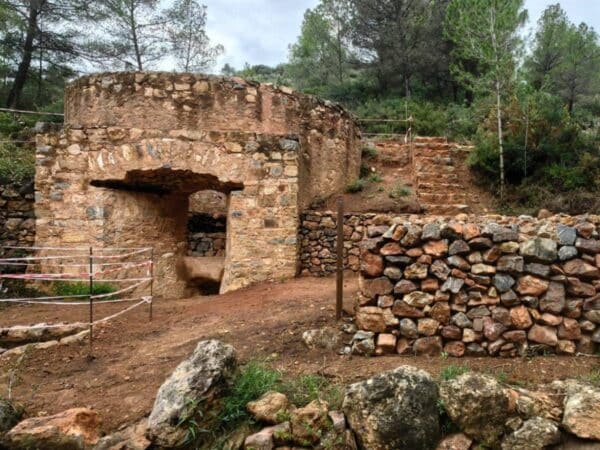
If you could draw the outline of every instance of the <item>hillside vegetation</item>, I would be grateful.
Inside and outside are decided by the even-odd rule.
[[[539,18],[528,17],[523,0],[489,1],[467,0],[320,0],[316,7],[306,10],[297,41],[290,46],[288,60],[275,67],[248,64],[240,70],[225,64],[220,73],[285,85],[341,103],[363,119],[413,119],[408,122],[364,122],[365,133],[405,133],[410,123],[414,135],[443,137],[476,145],[469,161],[481,184],[497,197],[498,208],[511,213],[534,212],[541,207],[573,213],[600,211],[600,201],[596,200],[600,189],[600,43],[597,32],[585,23],[574,24],[558,3],[549,6]],[[173,70],[214,71],[215,57],[225,50],[219,45],[212,45],[205,32],[207,9],[195,0],[177,0],[160,3],[155,0],[117,0],[92,4],[78,0],[54,0],[46,2],[0,2],[0,71],[4,80],[0,88],[0,103],[13,107],[61,112],[63,86],[84,70],[145,70],[172,54]],[[0,116],[0,179],[19,178],[32,174],[28,165],[32,158],[17,151],[22,143],[10,144],[6,140],[24,140],[36,119],[49,120],[49,116],[31,117],[11,114]],[[84,27],[98,23],[99,36],[90,36]],[[142,46],[130,40],[135,31]],[[526,36],[526,31],[533,22],[533,32]],[[120,33],[103,33],[117,28]],[[118,15],[124,9],[133,14]]]

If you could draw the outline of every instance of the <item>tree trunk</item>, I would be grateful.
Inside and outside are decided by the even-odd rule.
[[[504,196],[505,181],[504,172],[504,159],[503,136],[503,131],[501,101],[500,81],[496,79],[497,112],[498,132],[499,154],[500,178],[500,199],[503,200]]]
[[[23,48],[23,52],[14,81],[8,96],[7,105],[10,108],[15,108],[19,106],[23,89],[29,74],[34,47],[34,41],[37,30],[37,23],[39,11],[38,1],[32,1],[30,4],[26,36]]]
[[[143,66],[139,46],[137,32],[137,28],[135,18],[135,6],[133,2],[131,2],[130,7],[130,22],[132,37],[137,65],[139,71],[143,71]]]

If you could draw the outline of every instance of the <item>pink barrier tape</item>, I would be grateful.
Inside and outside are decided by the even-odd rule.
[[[90,302],[89,301],[83,302],[74,302],[44,301],[40,301],[29,299],[0,299],[0,303],[14,303],[23,304],[46,305],[75,306],[89,306]],[[94,306],[109,304],[130,302],[138,300],[145,297],[137,297],[135,298],[131,298],[110,300],[106,300],[94,301]]]
[[[124,254],[114,255],[64,255],[42,256],[11,257],[9,258],[0,258],[0,264],[7,262],[38,261],[53,260],[76,259],[80,259],[85,258],[94,260],[101,259],[121,259],[123,258],[141,254],[149,250],[143,249]]]
[[[143,280],[130,286],[121,289],[111,293],[94,295],[91,297],[94,299],[98,299],[116,296],[124,293],[129,292],[147,283],[151,280],[151,278],[149,279]]]
[[[113,269],[97,271],[92,273],[91,275],[95,277],[110,273],[118,272],[122,270],[132,270],[139,267],[148,267],[152,265],[152,261],[149,260],[138,263],[114,263],[120,266]],[[39,274],[35,273],[25,274],[18,274],[23,276],[23,279],[29,279],[43,277],[55,277],[59,279],[66,278],[81,277],[89,277],[91,273],[87,272],[80,272],[78,273],[47,273]],[[75,267],[71,265],[63,265],[61,266],[54,266],[57,267]],[[80,265],[83,266],[90,266],[89,265]]]
[[[0,265],[5,266],[32,266],[55,267],[60,268],[67,267],[71,268],[76,267],[89,267],[89,262],[84,264],[71,263],[57,264],[42,263],[22,262],[3,262],[5,263],[0,263]],[[126,264],[131,264],[135,262],[131,262],[96,263],[95,263],[94,261],[93,265],[102,267],[107,266],[120,266]],[[147,260],[148,264],[152,261]]]
[[[27,280],[50,281],[80,282],[88,282],[90,278],[72,278],[67,274],[0,274],[0,279],[20,279]],[[140,281],[151,280],[151,277],[145,277],[141,278],[112,279],[96,279],[93,281],[113,283],[119,283],[131,281]],[[78,273],[73,275],[81,277]]]
[[[60,251],[64,250],[69,251],[84,251],[89,252],[89,247],[37,247],[15,246],[0,246],[0,249],[11,249],[34,250],[51,250]],[[149,251],[153,249],[150,247],[129,247],[123,248],[115,247],[97,248],[93,247],[93,252],[110,251],[120,251],[143,250]]]
[[[114,314],[101,319],[97,320],[93,322],[79,322],[75,324],[68,324],[44,325],[22,326],[10,327],[13,328],[17,328],[21,330],[44,329],[48,329],[64,327],[73,326],[75,325],[80,326],[92,326],[109,321],[134,309],[143,304],[150,304],[153,302],[153,298],[150,296],[144,296],[146,297],[141,297],[141,301],[130,306]]]

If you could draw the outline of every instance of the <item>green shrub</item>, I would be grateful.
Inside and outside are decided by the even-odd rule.
[[[394,187],[390,190],[389,194],[389,198],[396,199],[408,196],[412,195],[411,194],[411,190],[403,184],[399,182],[394,185]]]
[[[23,146],[23,147],[8,143],[0,143],[0,183],[5,184],[16,182],[17,183],[32,181],[35,174],[35,150],[31,147]],[[7,139],[0,134],[0,140]]]
[[[363,191],[366,185],[366,183],[364,179],[358,179],[351,183],[346,187],[346,192],[351,193],[355,193]]]
[[[89,295],[90,290],[89,283],[85,282],[78,282],[58,281],[53,283],[52,288],[52,292],[57,296],[72,296]],[[113,293],[119,289],[112,284],[100,282],[94,282],[92,286],[92,295],[101,295]]]
[[[370,181],[373,182],[377,182],[377,183],[382,181],[382,179],[381,175],[377,174],[378,173],[373,173],[369,178]]]
[[[443,368],[440,374],[441,379],[445,381],[452,380],[469,371],[469,368],[466,366],[459,366],[451,364]]]
[[[234,425],[250,418],[246,409],[247,403],[257,399],[269,391],[275,389],[281,378],[281,374],[277,371],[267,367],[264,363],[256,361],[251,361],[245,366],[241,368],[234,378],[233,385],[230,392],[223,400],[223,410],[219,419],[221,427],[226,427]]]
[[[377,150],[373,147],[369,146],[366,146],[362,148],[362,157],[366,159],[374,159],[376,158],[378,154]]]
[[[371,173],[371,168],[367,165],[365,163],[361,163],[360,169],[359,172],[359,178],[363,179],[368,177]]]

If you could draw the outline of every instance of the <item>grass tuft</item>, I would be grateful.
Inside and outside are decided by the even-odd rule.
[[[447,381],[455,379],[461,375],[469,371],[469,367],[465,366],[460,366],[452,364],[443,368],[440,374],[440,376],[443,381]]]
[[[390,190],[389,195],[390,198],[395,199],[410,196],[412,192],[408,187],[401,183],[396,183],[396,185]]]
[[[63,282],[59,281],[52,284],[52,292],[57,296],[89,295],[89,284],[84,282]],[[108,283],[98,282],[93,283],[92,295],[100,295],[109,294],[114,292],[118,289],[113,285]]]
[[[363,191],[366,185],[366,182],[362,179],[358,179],[351,183],[346,187],[346,192],[351,193],[357,193]]]

